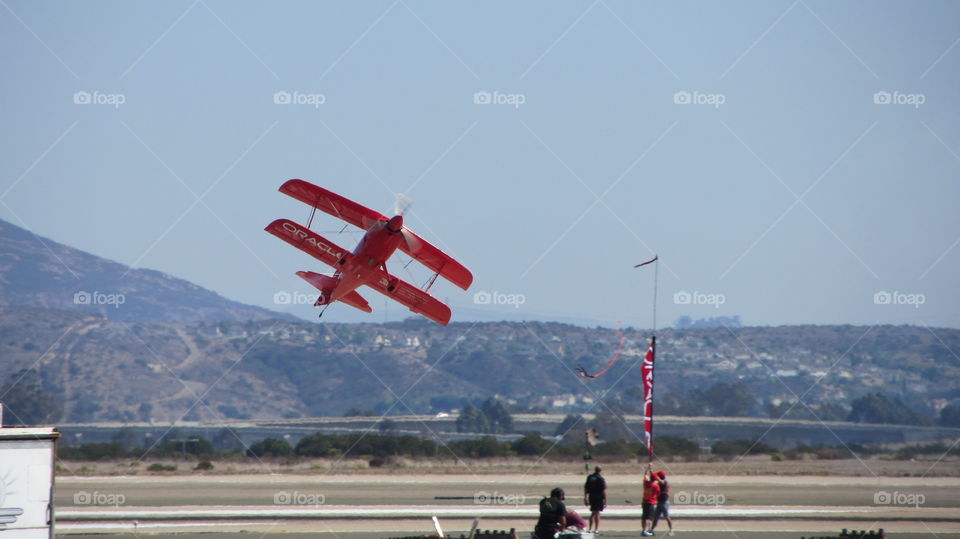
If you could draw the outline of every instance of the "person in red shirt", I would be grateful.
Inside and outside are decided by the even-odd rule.
[[[652,521],[656,513],[660,490],[659,478],[655,476],[652,470],[652,463],[649,462],[643,479],[643,487],[644,489],[642,503],[642,529],[641,536],[654,536],[653,532],[647,526],[648,521]]]
[[[667,482],[665,472],[662,470],[656,474],[660,487],[660,492],[656,510],[651,527],[651,531],[655,530],[658,522],[661,517],[666,519],[669,529],[668,535],[673,536],[674,534],[672,524],[672,520],[669,514],[669,483]]]

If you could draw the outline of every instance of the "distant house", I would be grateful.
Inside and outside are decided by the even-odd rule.
[[[570,406],[576,404],[576,396],[569,394],[562,394],[564,395],[559,395],[554,398],[551,403],[551,407],[560,408]]]
[[[733,370],[737,368],[737,363],[729,359],[725,359],[719,362],[707,366],[711,368],[719,370]]]

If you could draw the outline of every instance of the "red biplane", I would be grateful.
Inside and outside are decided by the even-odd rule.
[[[468,269],[433,245],[403,226],[403,209],[398,209],[397,214],[390,218],[325,189],[300,179],[291,179],[280,187],[279,191],[313,207],[308,224],[304,226],[287,219],[278,219],[267,226],[265,230],[335,269],[333,276],[307,271],[300,271],[296,274],[321,291],[315,306],[324,306],[339,301],[368,313],[373,311],[368,303],[355,289],[365,285],[406,306],[413,312],[421,314],[442,325],[447,325],[451,316],[450,308],[427,293],[439,275],[466,291],[474,278]],[[352,253],[345,250],[309,229],[317,209],[367,231]],[[434,272],[423,291],[387,272],[386,262],[398,248]]]

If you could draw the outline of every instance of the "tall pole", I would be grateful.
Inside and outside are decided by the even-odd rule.
[[[654,399],[653,397],[655,389],[654,380],[656,348],[656,331],[657,323],[656,316],[658,283],[658,277],[659,261],[657,257],[654,263],[655,276],[654,281],[652,317],[653,319],[652,326],[651,347],[653,359],[651,366],[651,388],[650,411],[650,444],[648,448],[648,452],[649,462],[652,463],[654,455],[653,450],[653,408]]]
[[[652,333],[650,347],[641,364],[641,375],[644,392],[643,412],[644,416],[644,427],[648,449],[649,463],[653,462],[653,410],[654,372],[656,341],[656,316],[659,257],[655,256],[654,258],[635,266],[637,268],[653,263],[655,264],[655,271],[653,299]]]
[[[653,363],[650,367],[650,447],[647,448],[649,451],[650,462],[653,463],[653,395],[656,387],[653,383],[655,370],[657,363],[657,285],[660,275],[660,257],[657,257],[657,261],[653,263],[653,335],[650,336],[650,348],[653,352]]]
[[[652,330],[655,339],[655,335],[657,327],[657,321],[656,317],[658,284],[658,269],[659,267],[658,256],[657,256],[654,263],[655,269],[654,267],[655,274],[653,294],[653,313]]]

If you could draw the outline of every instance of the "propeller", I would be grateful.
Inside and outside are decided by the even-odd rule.
[[[402,193],[397,193],[395,202],[394,211],[394,215],[404,215],[405,213],[413,203],[413,199]]]
[[[421,244],[420,240],[416,236],[416,235],[404,226],[401,230],[401,234],[402,234],[405,241],[408,249],[411,254],[415,254],[420,250]]]
[[[397,193],[394,208],[394,215],[402,217],[413,204],[413,199],[402,193]],[[408,250],[412,253],[419,251],[421,244],[417,237],[408,229],[403,225],[400,231],[405,241]]]

